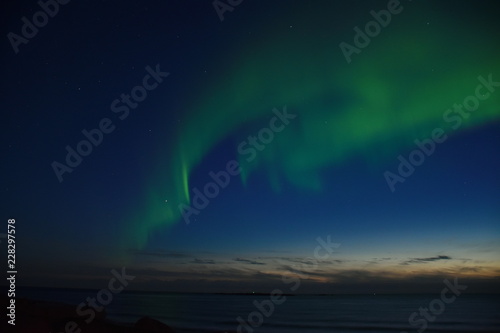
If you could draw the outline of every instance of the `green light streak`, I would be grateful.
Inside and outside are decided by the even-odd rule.
[[[143,246],[147,241],[149,233],[157,227],[173,224],[181,218],[177,205],[190,202],[189,175],[213,147],[245,125],[254,122],[266,125],[273,107],[281,108],[287,104],[289,112],[300,114],[296,121],[275,136],[275,140],[250,163],[240,156],[242,182],[246,184],[251,181],[251,174],[258,168],[267,171],[272,189],[278,192],[283,188],[283,181],[301,188],[319,191],[324,187],[321,172],[354,156],[376,157],[378,164],[394,158],[399,151],[412,147],[414,139],[428,137],[433,128],[440,127],[453,134],[442,118],[444,111],[473,93],[478,83],[477,76],[492,73],[495,80],[500,81],[499,50],[493,32],[489,35],[482,31],[471,32],[471,27],[461,27],[441,17],[434,18],[434,28],[430,30],[420,26],[419,11],[412,12],[409,7],[358,55],[354,56],[351,64],[347,64],[338,46],[343,39],[352,38],[353,34],[337,35],[315,24],[316,20],[327,19],[322,13],[300,22],[308,33],[307,37],[300,35],[285,36],[274,26],[269,26],[264,41],[262,36],[235,49],[230,58],[223,62],[226,66],[220,80],[210,85],[193,101],[179,131],[169,167],[165,172],[155,174],[140,214],[131,218],[128,237],[134,239],[137,246]],[[500,90],[480,105],[479,109],[466,120],[459,131],[500,118]],[[261,129],[257,127],[253,133],[241,133],[241,140]],[[454,25],[456,29],[450,30],[448,25]],[[165,205],[166,197],[171,204]]]

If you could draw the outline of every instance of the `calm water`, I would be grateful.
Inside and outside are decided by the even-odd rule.
[[[240,327],[240,332],[300,332],[304,333],[343,332],[417,332],[427,320],[428,326],[424,332],[500,332],[500,295],[460,295],[453,303],[446,305],[442,313],[435,316],[434,323],[419,314],[413,319],[419,323],[411,327],[408,320],[411,314],[419,311],[419,307],[428,308],[430,302],[440,295],[375,295],[307,296],[287,296],[283,304],[275,305],[272,314],[269,308],[269,296],[213,295],[183,294],[121,293],[115,296],[111,304],[107,306],[108,317],[116,321],[125,322],[133,322],[142,316],[147,315],[162,321],[180,332],[192,332],[237,331],[239,323],[236,318],[240,317],[246,322],[253,319],[255,328],[248,324],[247,328]],[[19,296],[77,304],[84,301],[88,297],[95,297],[96,291],[77,291],[45,290],[23,291]],[[266,312],[269,316],[262,315],[253,303],[255,302],[267,304],[262,311]]]

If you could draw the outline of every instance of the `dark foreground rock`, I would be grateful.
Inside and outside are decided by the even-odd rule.
[[[71,305],[62,303],[30,300],[26,299],[17,299],[15,313],[15,326],[8,324],[7,320],[2,320],[0,327],[0,332],[37,333],[176,333],[173,329],[159,321],[148,317],[144,317],[140,319],[134,324],[126,324],[116,323],[106,319],[106,312],[96,312],[95,318],[87,323],[84,319],[89,319],[89,316],[84,317],[78,316],[76,312],[76,305]],[[7,304],[7,300],[5,296],[3,304]]]
[[[137,321],[134,326],[134,333],[175,333],[175,331],[166,325],[154,319],[147,317],[143,317]]]

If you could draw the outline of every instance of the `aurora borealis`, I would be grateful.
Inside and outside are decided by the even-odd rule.
[[[320,191],[324,185],[321,172],[355,155],[370,159],[370,163],[386,163],[397,156],[396,152],[409,148],[413,141],[430,135],[432,129],[444,125],[443,114],[452,104],[471,94],[476,86],[476,76],[500,72],[500,67],[491,42],[494,34],[477,36],[465,28],[448,31],[442,17],[433,17],[427,12],[427,20],[432,21],[433,28],[413,29],[421,20],[420,14],[427,9],[422,7],[405,14],[404,23],[395,16],[389,32],[375,38],[364,53],[347,66],[336,42],[349,35],[339,33],[335,22],[328,22],[325,13],[318,13],[310,18],[295,18],[307,32],[307,38],[293,34],[284,38],[274,23],[259,28],[266,31],[266,38],[249,42],[233,51],[229,60],[225,61],[220,73],[223,78],[212,83],[197,95],[196,102],[189,106],[176,138],[168,174],[161,170],[155,180],[152,192],[146,210],[150,216],[139,223],[140,243],[144,243],[150,228],[160,225],[169,225],[180,220],[180,212],[175,203],[189,203],[191,189],[190,174],[217,144],[240,129],[259,130],[258,121],[264,119],[273,107],[285,105],[299,115],[300,123],[283,132],[250,163],[238,159],[243,169],[242,180],[245,184],[255,169],[263,169],[273,189],[278,190],[284,182],[303,188]],[[499,94],[492,94],[481,106],[481,111],[466,119],[460,130],[499,119]],[[450,40],[462,40],[472,52],[461,51],[450,58]],[[165,208],[162,197],[168,198],[174,203]],[[301,12],[296,7],[287,9],[292,13]],[[318,20],[327,26],[317,27]],[[452,132],[451,126],[447,124],[447,132]]]
[[[300,292],[333,292],[340,286],[370,292],[374,289],[405,291],[422,290],[444,276],[468,277],[482,292],[499,286],[500,187],[499,178],[500,74],[497,3],[401,1],[402,10],[347,63],[340,44],[353,42],[356,34],[375,18],[369,13],[386,9],[388,2],[282,1],[270,2],[245,0],[221,20],[210,2],[131,3],[69,4],[28,44],[21,46],[18,55],[9,49],[4,59],[4,103],[7,115],[3,129],[4,154],[3,217],[21,220],[19,254],[25,260],[24,285],[94,286],[103,279],[111,266],[121,263],[137,276],[133,289],[153,289],[173,291],[266,291],[286,269],[311,257],[317,237],[330,237],[342,245],[332,260],[325,260]],[[60,184],[50,165],[65,156],[65,145],[76,146],[83,129],[92,129],[105,117],[113,118],[116,129]],[[109,104],[142,82],[146,67],[158,64],[169,75],[121,122]],[[392,192],[383,173],[397,173],[400,155],[406,158],[418,147],[414,141],[429,139],[436,128],[442,128],[447,138]],[[233,160],[241,167],[205,206],[190,215],[190,224],[185,223],[181,207],[194,207],[195,189],[202,191]],[[19,19],[37,5],[13,5],[3,31],[18,29]],[[456,105],[467,103],[468,96],[478,96],[476,111],[458,111]],[[286,123],[276,114],[294,115]],[[273,136],[263,144],[261,131]],[[253,149],[252,159],[241,148]]]

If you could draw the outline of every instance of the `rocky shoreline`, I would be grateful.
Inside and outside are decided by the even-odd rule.
[[[117,323],[107,319],[105,311],[99,312],[92,321],[87,322],[81,317],[76,314],[75,310],[76,306],[62,303],[32,300],[19,298],[15,302],[15,326],[7,323],[7,320],[2,320],[2,332],[37,333],[175,333],[175,331],[167,325],[159,321],[149,317],[142,317],[134,323],[127,324]]]

